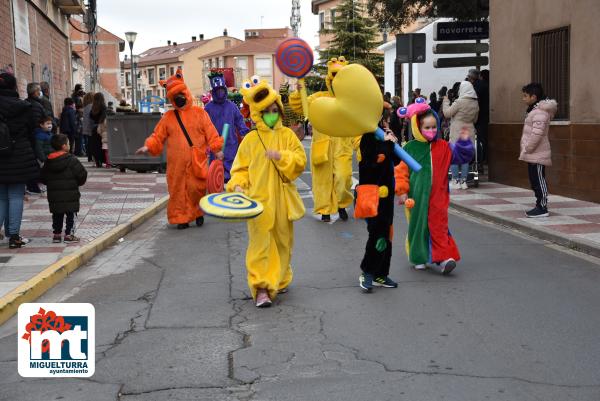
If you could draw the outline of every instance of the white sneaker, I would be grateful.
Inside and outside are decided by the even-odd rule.
[[[424,264],[417,264],[419,265],[415,265],[414,268],[416,270],[424,270],[428,267]]]
[[[456,262],[453,258],[449,258],[440,263],[440,271],[443,275],[447,275],[451,273],[456,267]]]
[[[467,181],[463,181],[462,183],[461,181],[460,188],[460,189],[465,190],[469,189],[468,188],[468,186],[466,182]]]
[[[458,180],[454,181],[453,180],[450,184],[450,190],[456,190],[460,189],[460,184]]]

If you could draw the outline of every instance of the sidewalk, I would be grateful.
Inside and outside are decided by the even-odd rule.
[[[121,173],[117,170],[92,167],[92,163],[83,162],[89,174],[87,182],[81,189],[81,208],[75,221],[75,234],[82,239],[79,244],[52,244],[52,221],[45,195],[32,195],[26,200],[20,235],[32,241],[21,249],[9,250],[6,238],[0,244],[0,298],[64,256],[70,254],[116,226],[127,221],[135,214],[148,207],[167,194],[166,177],[161,174],[140,174],[133,172]]]
[[[478,217],[520,230],[534,236],[600,257],[600,204],[577,200],[551,194],[548,201],[549,205],[550,217],[533,219],[525,218],[525,212],[535,206],[535,199],[532,191],[491,182],[481,182],[479,188],[471,188],[467,190],[454,190],[451,194],[451,206],[456,209]]]

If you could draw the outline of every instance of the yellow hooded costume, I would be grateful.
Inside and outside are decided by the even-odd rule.
[[[353,202],[353,195],[351,191],[352,183],[352,166],[353,138],[343,137],[331,137],[313,128],[313,133],[311,145],[311,157],[312,187],[314,203],[314,214],[330,215],[338,212],[338,208],[348,208]],[[316,92],[307,98],[309,104],[316,99],[322,97],[334,97],[331,83],[339,70],[349,64],[344,57],[330,59],[327,63],[328,71],[326,79],[327,91]],[[290,105],[295,112],[302,113],[301,95],[297,91],[290,94]]]
[[[241,144],[231,169],[231,178],[227,185],[227,190],[231,192],[239,185],[247,195],[263,204],[264,212],[256,218],[247,221],[249,239],[246,260],[249,287],[254,299],[258,289],[266,289],[272,301],[279,291],[286,288],[291,283],[293,274],[290,266],[293,243],[293,223],[288,220],[288,205],[286,201],[282,179],[292,183],[304,170],[306,163],[306,154],[300,142],[292,130],[282,125],[281,111],[283,107],[280,96],[264,81],[255,76],[251,80],[244,83],[241,90],[245,102],[249,105],[251,117],[257,128],[247,134]],[[263,120],[262,112],[275,102],[280,110],[280,117],[272,129],[267,126]],[[280,160],[268,159],[265,154],[267,150],[275,150],[281,154]]]

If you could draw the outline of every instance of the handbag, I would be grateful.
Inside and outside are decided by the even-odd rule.
[[[198,178],[202,179],[206,179],[208,174],[207,170],[206,155],[202,150],[202,149],[194,145],[184,125],[178,112],[178,110],[174,110],[175,115],[182,131],[190,147],[192,152],[191,157],[191,170],[193,175]]]
[[[311,153],[312,163],[315,165],[319,165],[324,163],[328,161],[329,159],[328,155],[329,151],[330,139],[325,139],[313,141]]]
[[[282,183],[283,187],[284,198],[287,206],[287,213],[289,221],[295,221],[301,219],[305,214],[305,207],[303,202],[297,190],[296,186],[293,182],[289,182],[284,179],[276,165],[272,159],[271,161]],[[257,135],[262,145],[266,152],[267,149],[258,131],[257,130]]]
[[[356,185],[356,200],[354,214],[354,218],[371,218],[377,216],[379,203],[379,186],[371,184]]]

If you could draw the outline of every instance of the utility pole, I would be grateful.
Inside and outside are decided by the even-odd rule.
[[[97,93],[99,90],[98,67],[98,60],[97,47],[98,43],[97,38],[97,17],[96,0],[89,0],[85,23],[87,27],[89,40],[90,68],[90,90]]]
[[[290,21],[290,25],[294,33],[294,36],[297,37],[299,36],[299,29],[301,25],[300,0],[292,0],[292,7]]]

